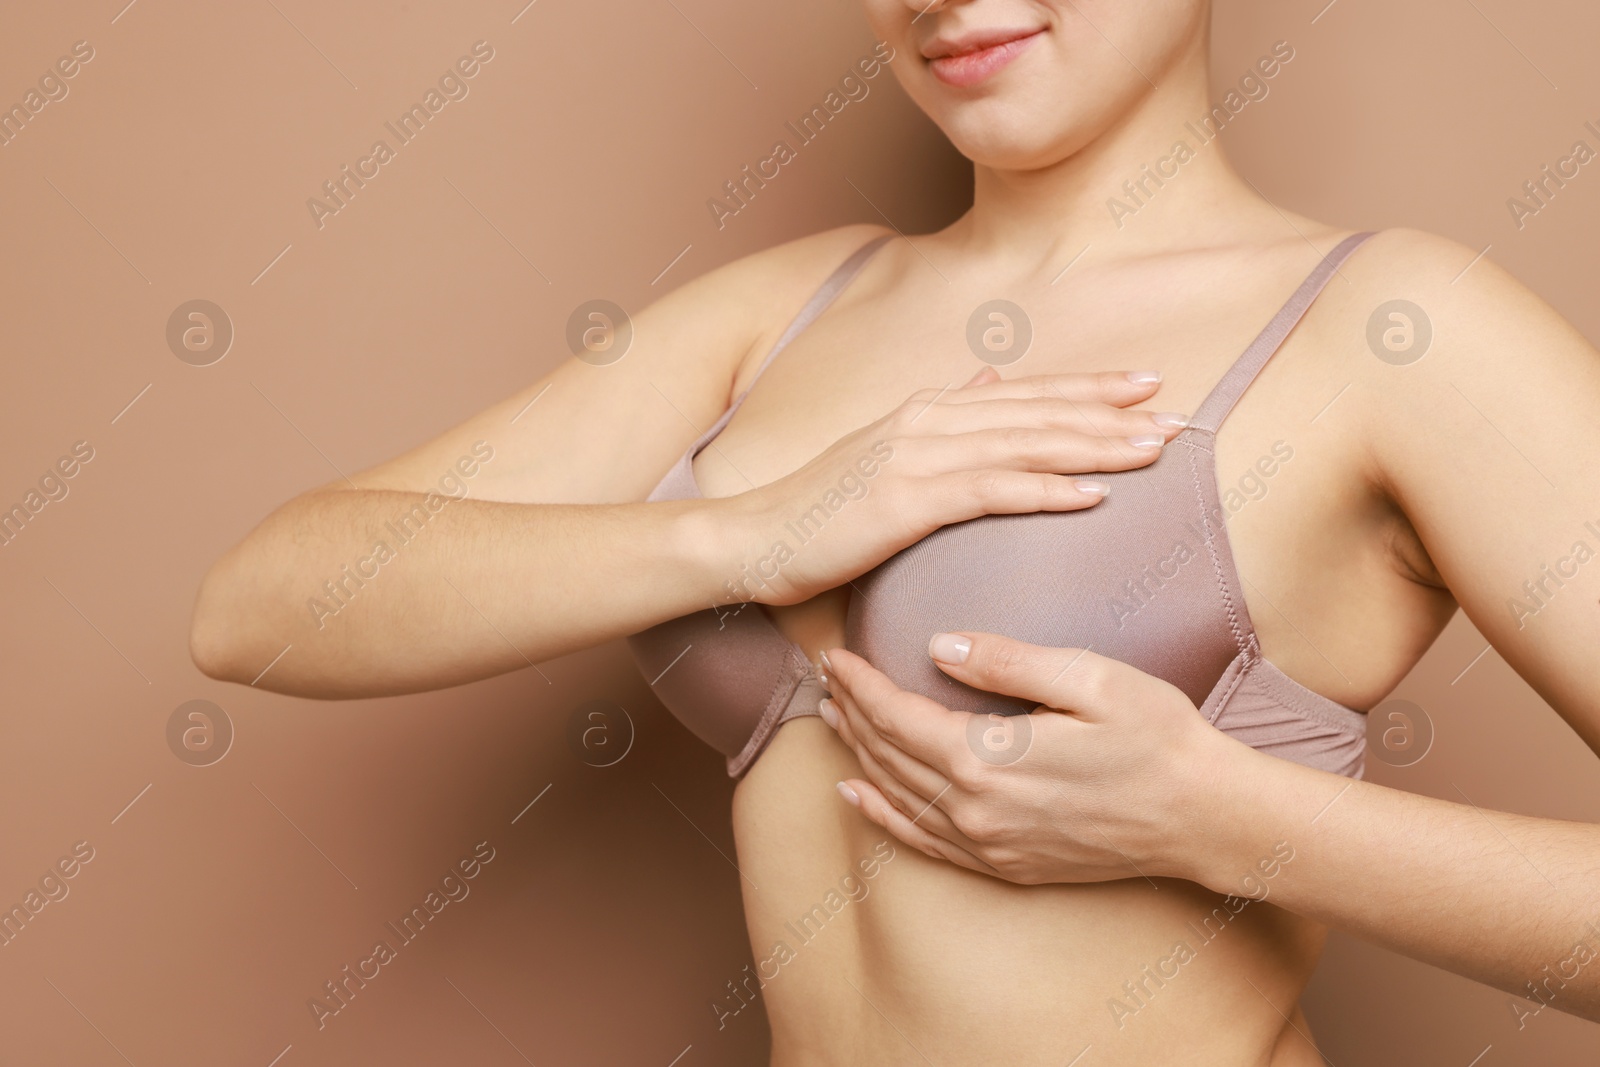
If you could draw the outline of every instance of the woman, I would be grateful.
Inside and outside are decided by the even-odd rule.
[[[576,360],[411,454],[289,502],[212,569],[197,600],[193,655],[207,674],[317,696],[366,696],[456,685],[625,635],[666,704],[730,759],[738,860],[756,966],[717,1012],[764,1001],[778,1063],[1319,1064],[1296,1002],[1315,965],[1325,927],[1263,899],[1320,859],[1309,816],[1278,833],[1218,835],[1207,819],[1244,809],[1207,801],[1210,770],[1246,773],[1226,794],[1273,798],[1359,775],[1359,717],[1402,678],[1460,603],[1593,745],[1600,742],[1600,691],[1580,667],[1595,635],[1587,573],[1522,632],[1493,617],[1533,563],[1578,536],[1597,447],[1582,434],[1600,398],[1594,351],[1538,301],[1460,245],[1412,232],[1354,235],[1271,205],[1191,131],[1209,116],[1206,0],[1105,4],[1062,0],[866,1],[899,82],[976,166],[974,208],[943,232],[903,239],[881,226],[851,226],[797,241],[710,273],[644,310],[624,359]],[[978,735],[964,769],[924,747],[942,786],[870,730],[913,701],[931,723],[970,710],[1026,710],[1028,703],[1091,704],[1061,688],[1101,661],[1092,650],[1020,685],[986,664],[1022,662],[971,632],[971,672],[943,689],[909,650],[982,609],[1008,634],[1095,631],[1151,673],[1124,668],[1103,761],[1054,782],[1108,841],[1093,858],[1006,868],[1029,886],[994,877],[975,821],[953,822],[941,795],[999,794],[1009,748]],[[1567,914],[1581,892],[1574,862],[1543,871],[1561,891],[1537,893],[1514,865],[1491,868],[1518,903],[1499,928],[1396,933],[1413,952],[1513,988],[1570,950]],[[470,480],[470,498],[423,509],[429,530],[328,620],[305,600],[452,469]],[[1412,877],[1405,910],[1346,865],[1340,893],[1408,915],[1482,901],[1452,877]],[[1049,523],[1070,549],[1024,569],[984,550],[995,523]],[[1257,714],[1231,733],[1193,714],[1225,682],[1264,708],[1293,707],[1293,731]],[[1040,588],[1075,596],[1088,569],[1136,589],[1095,609],[1037,612]],[[1271,469],[1271,499],[1234,509],[1224,489]],[[845,779],[872,818],[942,859],[901,847],[833,791]],[[1143,545],[1138,532],[1175,519],[1194,541]],[[1415,353],[1418,310],[1438,324],[1438,352]],[[1365,341],[1374,312],[1401,298],[1420,307],[1379,321],[1377,348]],[[1208,841],[1241,870],[1225,878],[1197,860]],[[1161,817],[1179,809],[1194,845],[1179,851]],[[1433,858],[1450,853],[1449,836],[1410,824]],[[1562,846],[1568,861],[1595,855],[1592,835]],[[1262,57],[1261,79],[1279,73],[1293,50]],[[1063,751],[1039,714],[1039,751]],[[1004,830],[1012,812],[983,808],[988,828]],[[978,574],[980,595],[939,595]]]

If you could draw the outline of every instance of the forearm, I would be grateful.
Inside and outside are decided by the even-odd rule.
[[[1545,1005],[1600,1021],[1600,827],[1489,811],[1339,777],[1250,751],[1247,765],[1208,784],[1189,876],[1217,891],[1245,895],[1240,883],[1247,873],[1280,906],[1406,955],[1475,979],[1525,999],[1527,1012]],[[1293,859],[1267,880],[1256,865],[1281,840],[1294,849]]]
[[[358,697],[439,688],[493,675],[565,654],[728,599],[723,583],[737,570],[741,549],[722,501],[608,505],[545,505],[454,499],[430,513],[421,493],[375,490],[310,492],[279,509],[210,569],[197,598],[192,637],[194,660],[211,676],[309,697]]]

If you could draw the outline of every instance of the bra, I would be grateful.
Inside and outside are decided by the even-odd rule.
[[[1252,748],[1355,779],[1363,774],[1367,717],[1292,680],[1262,655],[1230,546],[1214,458],[1215,434],[1234,405],[1306,312],[1341,263],[1373,233],[1352,234],[1327,254],[1241,355],[1158,459],[1141,469],[1094,474],[1112,487],[1105,500],[1079,511],[983,516],[940,528],[853,581],[843,646],[867,659],[901,688],[922,694],[954,710],[1011,715],[1030,712],[1036,704],[971,688],[936,669],[927,652],[930,637],[940,631],[995,632],[1042,646],[1087,648],[1163,679],[1186,694],[1209,723]],[[808,656],[780,632],[759,604],[747,603],[707,609],[653,626],[627,639],[639,668],[664,706],[701,739],[726,756],[729,776],[745,774],[783,722],[816,713],[825,691]],[[757,370],[757,379],[776,355],[827,308],[887,239],[887,233],[864,244],[834,271],[787,327]],[[646,499],[653,501],[701,498],[691,463],[723,429],[753,388],[754,378],[723,415],[693,443]]]

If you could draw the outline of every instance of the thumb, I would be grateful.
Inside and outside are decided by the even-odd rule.
[[[1116,692],[1126,689],[1126,672],[1140,673],[1133,667],[1083,649],[1045,647],[990,633],[939,633],[930,640],[929,653],[939,668],[950,677],[979,689],[1022,698],[1090,720],[1102,720],[1113,708]]]

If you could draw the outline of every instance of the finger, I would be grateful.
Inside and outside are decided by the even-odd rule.
[[[936,525],[948,525],[988,515],[1045,512],[1069,512],[1090,508],[1103,501],[1112,490],[1111,484],[1103,479],[1075,475],[989,469],[951,472],[927,478],[922,496],[905,514],[913,518],[926,514],[937,515]]]
[[[1001,381],[1000,376],[993,366],[986,366],[981,369],[967,382],[961,388],[970,388],[978,385]]]
[[[948,787],[949,782],[930,767],[883,738],[872,725],[870,719],[847,693],[842,690],[831,697],[837,710],[838,728],[842,738],[860,753],[865,750],[891,775],[928,800],[934,800]]]
[[[852,751],[864,771],[914,820],[944,788],[942,784],[930,792],[924,793],[887,769],[863,741],[859,732],[861,720],[858,712],[853,719],[839,694],[835,693],[827,702],[831,705],[829,717],[833,719],[832,725],[842,740]]]
[[[829,665],[830,691],[849,699],[878,734],[907,756],[926,765],[945,782],[950,781],[952,765],[965,748],[967,715],[952,711],[935,701],[901,689],[863,658],[843,648],[832,648],[824,652]]]
[[[1052,397],[1034,398],[998,398],[980,401],[934,402],[915,419],[915,426],[926,433],[958,434],[984,430],[1069,430],[1086,436],[1116,439],[1155,434],[1169,440],[1188,425],[1188,417],[1180,413],[1151,411],[1143,408],[1122,408],[1098,402],[1088,402]]]
[[[1171,431],[1146,428],[1128,436],[1107,435],[1052,428],[1009,426],[923,438],[915,441],[915,472],[935,474],[997,469],[1058,474],[1084,474],[1135,469],[1151,463],[1160,456]]]
[[[1082,477],[1078,475],[989,469],[950,472],[930,479],[923,505],[940,516],[940,526],[993,514],[1027,514],[1037,512],[1068,512],[1090,508],[1104,500],[1111,491],[1110,484],[1102,479]]]
[[[1133,667],[1083,649],[1043,647],[992,633],[936,633],[930,641],[928,652],[938,667],[951,677],[981,690],[1015,696],[1087,719],[1101,719],[1120,702],[1126,702],[1126,683],[1131,676],[1148,677]]]
[[[867,818],[906,844],[933,858],[944,860],[976,872],[998,876],[998,871],[965,849],[910,821],[871,784],[858,779],[850,779],[839,784],[852,790],[857,796],[856,806]]]
[[[855,725],[844,710],[840,689],[835,688],[830,696],[824,699],[819,706],[823,718],[835,731],[846,745],[853,750],[859,752],[863,747],[856,732]]]
[[[947,391],[942,398],[956,401],[992,399],[998,397],[1052,397],[1084,401],[1096,401],[1118,407],[1124,407],[1148,398],[1157,390],[1161,380],[1160,373],[1151,371],[1108,371],[1091,373],[1073,373],[1027,376],[962,387],[958,396]]]
[[[886,770],[869,752],[861,751],[857,756],[863,775],[873,785],[911,822],[960,847],[972,850],[973,842],[958,830],[948,813],[937,805],[937,796],[925,796],[910,788],[900,779]]]

